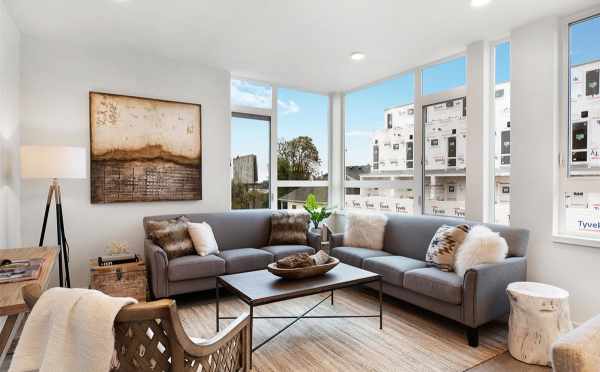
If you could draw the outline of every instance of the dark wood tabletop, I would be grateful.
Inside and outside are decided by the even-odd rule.
[[[218,281],[219,285],[235,293],[248,304],[261,305],[289,299],[296,298],[371,282],[379,280],[381,275],[341,263],[327,273],[317,277],[294,280],[280,278],[265,270],[247,272],[243,273],[219,276]]]

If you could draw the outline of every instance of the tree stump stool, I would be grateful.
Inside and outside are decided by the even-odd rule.
[[[509,322],[508,349],[511,355],[518,360],[530,364],[535,364],[547,366],[551,366],[551,347],[554,341],[561,335],[572,330],[568,301],[569,293],[560,288],[540,283],[530,282],[515,282],[506,287],[511,306]]]

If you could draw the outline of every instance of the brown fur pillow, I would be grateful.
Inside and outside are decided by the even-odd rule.
[[[166,252],[168,259],[173,259],[178,257],[196,254],[193,244],[188,232],[187,222],[189,221],[184,215],[174,220],[156,221],[149,221],[147,224],[147,230],[149,238]]]
[[[309,216],[307,213],[303,213],[283,211],[275,211],[271,218],[271,229],[269,245],[307,245],[307,233],[309,220]]]

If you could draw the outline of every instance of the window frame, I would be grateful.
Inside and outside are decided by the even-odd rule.
[[[489,119],[492,127],[490,133],[493,135],[496,131],[496,84],[496,50],[498,46],[505,43],[509,43],[509,52],[511,57],[512,55],[512,46],[510,37],[507,36],[496,40],[490,43],[490,77],[491,81],[490,88],[490,106]],[[496,138],[491,138],[489,153],[489,167],[490,171],[489,188],[488,192],[490,193],[489,204],[488,208],[489,214],[488,219],[494,224],[496,220],[496,212],[495,208],[496,196],[496,188],[495,143]],[[510,178],[512,175],[512,145],[511,147],[511,169],[509,175]],[[512,73],[509,80],[512,89]],[[512,72],[512,57],[510,62],[511,74]],[[512,142],[512,125],[511,127],[511,144]],[[509,226],[510,224],[510,213],[509,215]],[[511,193],[512,191],[512,184],[511,186]]]
[[[581,12],[562,18],[560,23],[559,42],[560,61],[559,66],[559,96],[560,102],[558,106],[559,110],[558,130],[557,159],[555,173],[553,230],[553,240],[556,242],[600,248],[600,238],[566,232],[566,217],[565,192],[598,192],[600,188],[600,176],[574,175],[569,175],[569,158],[571,118],[571,107],[570,103],[571,95],[571,74],[569,52],[570,54],[570,26],[575,23],[582,22],[600,15],[600,7],[596,6]]]
[[[424,134],[423,107],[438,102],[467,96],[469,62],[466,50],[459,52],[413,68],[408,69],[393,75],[343,92],[341,98],[342,102],[341,129],[341,173],[342,177],[340,188],[342,205],[340,209],[341,214],[347,212],[345,200],[347,188],[404,188],[411,187],[414,193],[413,206],[413,215],[425,215],[424,190]],[[408,74],[414,74],[414,102],[415,118],[413,144],[413,180],[346,181],[346,131],[347,95],[382,83],[391,80],[403,77]],[[422,95],[422,74],[425,69],[457,59],[465,57],[465,84],[451,89],[426,95]]]
[[[270,86],[272,90],[272,104],[270,109],[252,107],[248,106],[232,105],[230,92],[230,119],[236,114],[267,118],[270,118],[270,124],[269,128],[270,136],[269,161],[269,175],[270,179],[269,198],[270,210],[278,210],[277,190],[281,187],[328,187],[328,206],[331,206],[331,181],[332,159],[332,116],[331,97],[329,94],[312,90],[296,87],[280,85],[273,83],[232,75],[229,80],[240,80],[258,84]],[[290,180],[278,180],[277,162],[278,128],[278,91],[283,88],[327,97],[327,137],[328,148],[327,152],[328,166],[327,168],[328,180],[304,180],[300,181]],[[231,161],[230,166],[230,179],[233,169],[233,164]],[[229,205],[228,209],[232,211],[231,201],[231,197],[229,197]]]

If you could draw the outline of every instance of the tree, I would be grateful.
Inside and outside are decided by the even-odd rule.
[[[307,136],[300,136],[288,141],[284,140],[280,140],[278,144],[278,178],[281,180],[306,180],[313,179],[319,176],[319,168],[321,161],[317,148],[313,142],[312,138]]]

